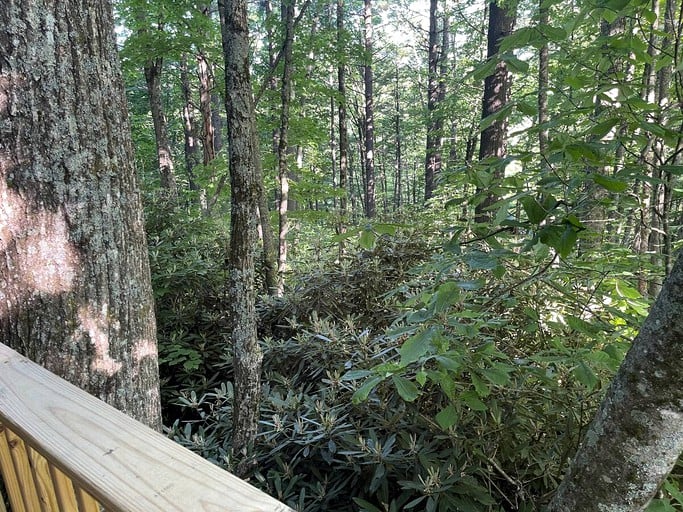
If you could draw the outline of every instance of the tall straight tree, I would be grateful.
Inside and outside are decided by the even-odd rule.
[[[189,189],[194,191],[199,189],[196,179],[194,168],[199,162],[199,157],[198,152],[199,148],[194,117],[194,110],[192,98],[192,90],[189,76],[187,53],[182,53],[179,65],[181,90],[183,101],[182,114],[184,138],[184,153],[185,163],[188,180]]]
[[[167,122],[163,106],[161,86],[161,79],[163,67],[163,57],[157,57],[147,61],[144,66],[144,71],[154,129],[158,164],[162,190],[171,201],[176,201],[178,193],[171,148],[168,137]]]
[[[485,79],[482,103],[482,120],[498,112],[508,104],[510,97],[511,76],[504,60],[498,58],[498,54],[501,40],[512,32],[516,18],[516,6],[511,2],[507,2],[503,5],[498,1],[489,2],[489,18],[487,36],[487,60],[498,59],[495,69]],[[508,121],[506,116],[501,116],[483,130],[480,137],[479,160],[490,164],[493,159],[502,159],[506,154]],[[497,162],[493,162],[491,174],[487,184],[488,190],[481,189],[477,191],[485,194],[484,199],[476,206],[475,213],[477,221],[487,221],[489,217],[488,208],[498,200],[498,196],[492,189],[497,179],[502,177],[502,171]]]
[[[337,91],[338,95],[337,110],[339,156],[338,161],[339,174],[338,187],[340,192],[339,201],[339,221],[337,229],[338,234],[345,233],[347,229],[348,215],[348,174],[349,142],[347,114],[346,69],[345,57],[346,53],[346,35],[344,23],[344,0],[336,0],[336,39],[337,61]],[[340,257],[346,252],[344,240],[339,241],[339,255]]]
[[[429,31],[427,104],[429,117],[428,121],[425,166],[425,202],[433,196],[442,165],[443,116],[437,110],[444,97],[444,81],[441,71],[445,50],[445,44],[448,40],[446,17],[443,18],[441,42],[439,39],[438,0],[430,0],[429,21]]]
[[[115,43],[113,16],[109,0],[89,1],[87,9],[78,1],[4,0],[0,5],[0,220],[0,339],[23,354],[151,427],[160,429],[159,385],[154,310],[141,204],[136,178],[127,109]]]
[[[246,0],[219,0],[222,40],[225,62],[226,103],[231,191],[231,225],[230,232],[228,300],[231,331],[230,336],[232,345],[235,388],[232,452],[240,461],[235,473],[242,475],[248,471],[251,452],[258,428],[262,353],[258,344],[255,305],[255,255],[258,239],[259,199],[262,194],[262,181],[249,66],[250,47]]]
[[[283,70],[281,86],[281,111],[277,151],[278,163],[278,179],[280,187],[279,204],[279,232],[278,255],[278,278],[277,295],[281,297],[284,293],[284,280],[287,262],[287,236],[289,229],[288,213],[289,205],[289,183],[287,154],[288,148],[289,123],[292,88],[294,25],[294,0],[283,0],[282,13],[284,28],[284,39],[282,51],[283,55]]]
[[[548,115],[548,98],[549,76],[549,46],[546,40],[539,49],[538,80],[538,92],[537,96],[538,116],[538,123],[540,128],[538,134],[539,151],[541,159],[541,164],[544,169],[548,167],[546,159],[549,145],[549,131],[546,124],[549,120]],[[549,10],[544,0],[539,0],[538,9],[538,14],[539,18],[538,22],[541,27],[548,25],[549,21]]]
[[[364,0],[364,40],[365,62],[363,68],[365,108],[364,113],[364,142],[365,156],[364,160],[365,170],[365,216],[372,219],[376,215],[375,194],[375,169],[374,146],[374,96],[373,89],[374,85],[373,72],[373,31],[372,8],[372,0]]]

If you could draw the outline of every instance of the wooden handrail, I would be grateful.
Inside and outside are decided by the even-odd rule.
[[[287,506],[65,381],[0,343],[0,470],[9,495],[11,512],[100,512],[182,512],[293,512]]]

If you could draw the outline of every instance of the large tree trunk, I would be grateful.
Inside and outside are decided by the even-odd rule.
[[[54,372],[153,428],[160,429],[160,408],[154,311],[141,204],[136,180],[127,109],[115,44],[112,13],[109,1],[91,2],[86,10],[81,3],[68,0],[61,2],[4,0],[0,5],[0,240],[0,338],[9,345]]]
[[[255,255],[258,238],[258,209],[262,186],[253,100],[249,69],[249,41],[246,0],[219,0],[223,49],[225,56],[226,103],[231,191],[231,220],[229,262],[229,295],[231,335],[235,381],[235,388],[232,454],[241,461],[235,472],[243,476],[249,469],[249,461],[258,427],[262,353],[258,345],[255,306]]]
[[[436,188],[437,181],[441,172],[442,164],[443,116],[438,110],[439,104],[444,100],[444,81],[440,71],[440,63],[443,59],[444,44],[447,40],[447,30],[445,18],[444,19],[441,48],[439,42],[439,28],[437,12],[438,6],[438,0],[430,0],[429,31],[427,104],[429,118],[427,132],[425,168],[425,201],[431,199]]]
[[[482,106],[482,120],[498,112],[508,104],[510,96],[510,74],[504,61],[499,60],[492,74],[485,78]],[[512,32],[516,18],[516,14],[513,6],[501,6],[498,2],[494,1],[489,4],[489,22],[487,36],[487,59],[497,58],[501,40]],[[479,160],[501,159],[506,156],[507,133],[508,120],[506,116],[502,116],[488,126],[481,134],[480,141]],[[495,186],[496,180],[502,178],[502,168],[496,163],[492,163],[492,169],[491,186],[485,191],[486,195],[482,202],[476,206],[476,221],[481,222],[487,221],[490,217],[488,210],[498,199],[498,195],[492,190]]]
[[[363,67],[364,81],[365,112],[364,121],[364,131],[365,153],[364,157],[365,179],[365,216],[372,219],[376,213],[375,197],[374,138],[374,100],[373,85],[374,87],[372,60],[373,46],[373,40],[372,0],[364,0],[364,46],[366,63]]]
[[[680,370],[680,362],[683,358],[683,315],[683,255],[677,261],[605,397],[565,477],[549,507],[549,512],[628,511],[643,511],[683,451],[683,374]]]
[[[154,129],[157,152],[157,157],[162,190],[173,203],[177,200],[178,191],[176,183],[171,149],[167,132],[167,124],[162,101],[161,86],[161,77],[163,66],[163,60],[160,56],[148,61],[144,67],[144,72],[148,93]]]

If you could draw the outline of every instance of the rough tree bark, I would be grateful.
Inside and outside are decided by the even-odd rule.
[[[373,57],[373,31],[372,8],[372,0],[364,0],[364,47],[366,63],[363,67],[365,107],[364,126],[364,133],[365,153],[364,157],[365,179],[365,215],[369,218],[374,218],[376,213],[375,194],[374,137],[374,97],[373,88],[374,84],[372,63]]]
[[[154,311],[141,203],[136,180],[127,109],[115,43],[110,1],[91,1],[86,9],[77,1],[3,0],[0,8],[0,336],[3,342],[59,375],[153,428],[160,429],[159,384]]]
[[[161,78],[163,66],[163,60],[160,56],[145,62],[144,71],[155,135],[158,163],[162,190],[172,202],[176,202],[178,193],[175,176],[172,154],[167,131],[167,123],[162,101],[161,84]]]
[[[485,78],[482,106],[482,120],[498,112],[507,105],[509,101],[511,80],[505,61],[499,60],[493,72]],[[501,40],[512,32],[515,23],[516,13],[513,6],[501,6],[499,2],[494,1],[489,4],[489,20],[487,36],[487,59],[497,58]],[[492,158],[503,158],[506,154],[507,132],[508,121],[506,115],[497,119],[482,131],[480,139],[479,160],[486,160]],[[489,188],[483,201],[477,205],[475,212],[477,222],[486,222],[489,218],[488,208],[498,200],[498,195]],[[495,166],[493,170],[492,183],[503,174],[499,166]]]
[[[680,313],[683,309],[683,256],[679,256],[657,299],[611,385],[569,469],[549,507],[547,512],[626,511],[632,512],[644,510],[676,462],[683,449],[683,374],[680,370],[680,362],[683,357],[683,317]]]
[[[538,123],[540,127],[538,134],[539,151],[541,159],[541,164],[542,168],[547,169],[548,165],[545,159],[547,155],[549,142],[549,131],[546,125],[548,121],[548,99],[549,77],[549,46],[546,40],[539,50],[538,79],[538,94],[537,98],[538,112]],[[549,24],[549,11],[543,0],[539,0],[539,25],[544,26]]]
[[[277,295],[281,297],[284,293],[284,280],[287,263],[287,236],[289,229],[288,213],[289,203],[289,182],[287,157],[288,152],[289,119],[292,88],[294,25],[294,0],[283,1],[282,11],[285,30],[283,48],[283,72],[281,86],[281,111],[277,152],[278,162],[278,179],[280,187],[279,204],[279,232],[278,255],[278,276]]]
[[[259,204],[262,185],[253,100],[249,68],[249,56],[250,52],[246,0],[219,0],[223,49],[225,57],[226,104],[231,191],[231,220],[229,260],[229,292],[230,318],[235,388],[232,454],[241,462],[236,469],[237,475],[244,475],[249,470],[250,456],[258,427],[262,353],[258,344],[255,305],[255,253],[258,240]]]
[[[427,93],[429,122],[427,132],[425,168],[425,202],[432,198],[442,167],[443,116],[438,110],[440,103],[445,99],[445,81],[443,75],[445,69],[443,65],[445,57],[446,45],[448,40],[446,19],[444,15],[441,31],[441,41],[439,41],[438,0],[430,0],[428,66],[428,82]]]
[[[192,100],[192,91],[190,83],[187,56],[187,54],[183,53],[180,60],[180,80],[183,103],[182,113],[184,137],[184,152],[185,162],[189,185],[189,189],[194,191],[199,189],[194,171],[195,166],[199,163],[197,138],[194,117],[194,108]]]

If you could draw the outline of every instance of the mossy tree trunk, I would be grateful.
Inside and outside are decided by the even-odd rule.
[[[249,68],[249,56],[250,52],[246,0],[219,0],[223,48],[225,57],[226,104],[231,192],[231,220],[229,262],[229,306],[235,387],[232,453],[239,463],[236,469],[237,475],[243,475],[248,471],[251,451],[258,428],[262,353],[258,344],[255,305],[255,255],[258,241],[259,205],[262,185],[254,109]]]
[[[160,429],[160,409],[155,320],[141,203],[136,179],[127,108],[115,43],[110,1],[77,2],[70,0],[55,3],[42,0],[4,0],[0,5],[0,340],[41,365],[153,428]]]
[[[680,369],[680,362],[683,358],[683,315],[683,255],[679,257],[657,299],[611,385],[566,475],[549,507],[548,512],[629,511],[644,510],[676,462],[683,449],[683,374]]]

